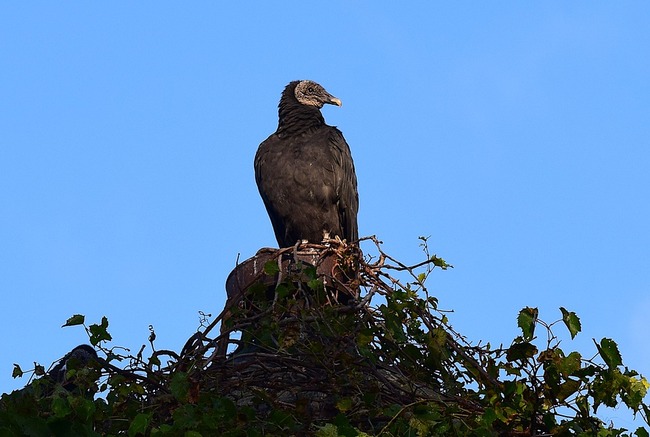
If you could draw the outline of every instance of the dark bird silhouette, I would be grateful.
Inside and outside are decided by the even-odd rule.
[[[273,226],[276,238],[280,247],[293,246],[297,241],[306,240],[313,243],[321,243],[324,239],[338,237],[349,242],[359,239],[357,222],[358,204],[357,180],[350,149],[342,134],[337,128],[326,124],[320,110],[325,103],[341,106],[341,101],[327,92],[322,86],[312,81],[304,80],[290,82],[282,93],[279,105],[279,122],[277,131],[260,144],[254,160],[256,182]]]
[[[58,383],[67,391],[87,394],[91,399],[96,391],[96,385],[89,387],[90,383],[86,380],[79,385],[79,373],[72,375],[68,380],[68,371],[74,369],[78,371],[85,368],[94,368],[100,361],[95,350],[89,345],[84,344],[76,347],[66,354],[51,371],[40,378],[34,380],[24,387],[11,393],[0,396],[0,423],[5,424],[3,420],[5,411],[22,409],[24,405],[38,405],[38,400],[50,396],[55,392]]]
[[[66,354],[53,369],[49,373],[50,377],[57,382],[62,383],[66,382],[66,374],[69,369],[70,360],[76,360],[74,364],[79,368],[86,365],[93,360],[97,360],[98,357],[96,352],[92,346],[83,344],[76,347]]]

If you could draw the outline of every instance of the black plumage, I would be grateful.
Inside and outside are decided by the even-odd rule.
[[[70,360],[75,360],[75,368],[80,368],[86,366],[91,360],[97,360],[97,354],[93,347],[87,344],[83,344],[76,347],[66,354],[53,369],[49,373],[50,377],[57,382],[63,383],[66,382],[66,374],[69,369]]]
[[[325,103],[341,106],[341,101],[331,95],[320,85],[311,81],[303,80],[290,82],[283,91],[279,105],[279,122],[277,131],[260,144],[254,161],[256,183],[272,223],[276,238],[280,247],[293,246],[298,240],[306,240],[313,243],[320,243],[325,238],[341,238],[350,242],[358,239],[357,215],[358,211],[358,197],[356,176],[350,149],[342,134],[337,128],[326,124],[320,110]]]

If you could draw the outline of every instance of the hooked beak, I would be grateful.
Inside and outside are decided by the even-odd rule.
[[[342,105],[342,101],[339,99],[333,96],[328,94],[328,99],[326,102],[326,103],[335,105],[341,107]]]

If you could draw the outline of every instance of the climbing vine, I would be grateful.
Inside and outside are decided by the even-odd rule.
[[[63,326],[83,327],[100,357],[93,361],[67,363],[65,381],[55,381],[41,364],[27,371],[15,364],[13,377],[30,377],[24,389],[3,395],[0,401],[0,435],[128,435],[243,436],[296,435],[339,436],[372,435],[390,436],[463,435],[548,436],[552,435],[649,436],[646,429],[627,430],[603,423],[597,416],[600,407],[626,407],[647,421],[649,407],[644,402],[649,383],[641,375],[625,366],[614,339],[595,340],[592,352],[570,351],[561,337],[584,335],[578,314],[561,307],[554,322],[544,321],[535,307],[522,308],[516,319],[521,333],[508,345],[493,347],[488,343],[473,343],[454,330],[426,286],[434,270],[452,268],[445,260],[430,253],[426,237],[419,238],[424,260],[411,266],[403,263],[386,253],[375,236],[362,239],[368,250],[363,255],[356,245],[334,242],[258,253],[253,264],[243,263],[229,278],[229,299],[223,311],[216,317],[200,312],[200,326],[181,351],[156,350],[153,326],[146,344],[136,354],[114,345],[105,316],[99,323],[87,324],[83,315],[72,315]]]

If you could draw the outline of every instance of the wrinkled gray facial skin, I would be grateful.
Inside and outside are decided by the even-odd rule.
[[[331,104],[341,106],[342,104],[341,100],[331,95],[319,84],[315,82],[307,80],[300,81],[295,89],[295,96],[299,103],[309,106],[313,106],[318,108],[322,108],[324,104]]]

